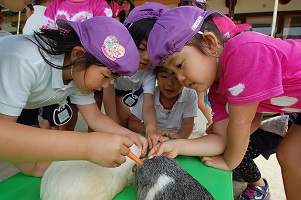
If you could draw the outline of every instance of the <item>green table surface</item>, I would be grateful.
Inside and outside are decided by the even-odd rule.
[[[216,200],[233,200],[232,174],[230,171],[225,171],[205,166],[197,157],[182,156],[178,156],[176,159],[191,175],[206,187]],[[19,173],[0,183],[0,200],[40,200],[39,195],[40,186],[41,178],[27,176],[21,173]],[[136,192],[133,184],[127,187],[114,198],[114,200],[136,200]]]

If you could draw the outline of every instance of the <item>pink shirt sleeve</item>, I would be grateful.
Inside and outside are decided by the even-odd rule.
[[[229,104],[240,105],[263,101],[272,97],[283,93],[282,82],[282,70],[281,55],[279,55],[277,49],[273,48],[266,44],[261,44],[260,40],[253,42],[251,41],[239,43],[239,40],[233,40],[227,43],[224,51],[222,65],[223,65],[222,72],[220,79],[220,84],[218,92],[222,94],[226,94]],[[243,36],[244,34],[239,35]]]

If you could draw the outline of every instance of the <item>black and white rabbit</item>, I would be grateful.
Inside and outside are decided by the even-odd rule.
[[[108,168],[97,165],[90,162],[81,160],[71,161],[63,161],[53,162],[47,170],[42,178],[40,193],[40,199],[45,200],[111,200],[128,185],[131,184],[133,175],[132,168],[135,163],[126,156],[126,162],[120,166],[115,168]],[[140,157],[141,152],[137,146],[133,145],[130,149],[137,157]]]
[[[137,167],[135,174],[135,185],[137,193],[137,200],[213,200],[214,198],[208,191],[204,186],[203,186],[186,171],[178,162],[171,158],[166,156],[156,156],[153,158],[144,160],[144,164]]]

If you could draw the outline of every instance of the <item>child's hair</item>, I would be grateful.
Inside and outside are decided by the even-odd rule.
[[[205,10],[207,9],[207,4],[205,3],[200,3],[196,1],[182,1],[177,5],[180,6],[195,6],[191,3],[194,2],[196,2],[196,5],[197,7],[202,9]]]
[[[133,40],[138,47],[140,43],[145,39],[147,40],[152,29],[157,19],[151,18],[147,18],[136,21],[137,22],[127,24],[126,27],[132,36]]]
[[[153,69],[153,73],[156,77],[156,79],[160,70],[162,71],[163,70],[167,72],[167,70],[162,66],[156,66],[154,70]]]
[[[205,19],[200,31],[204,33],[206,31],[212,32],[217,38],[218,39],[221,46],[223,47],[226,40],[220,32],[219,30],[212,19],[212,17],[210,16]],[[204,51],[203,46],[204,48],[204,44],[206,44],[206,40],[203,38],[201,34],[197,34],[191,38],[186,44],[188,46],[193,46],[200,50],[203,54],[208,54],[208,52]]]
[[[63,54],[70,55],[72,51],[75,46],[82,46],[81,42],[78,36],[75,31],[72,30],[68,32],[68,33],[62,30],[57,30],[41,29],[41,31],[39,32],[34,32],[34,37],[36,38],[37,42],[31,41],[34,43],[39,47],[40,51],[41,54],[46,63],[52,67],[59,69],[63,69],[81,64],[83,64],[87,67],[92,64],[100,65],[104,65],[98,61],[93,56],[88,53],[87,53],[82,57],[74,61],[69,64],[60,66],[53,63],[45,57],[44,52],[45,52],[50,55],[59,55]]]
[[[29,11],[34,11],[34,8],[32,3],[28,4],[25,6],[31,10]]]

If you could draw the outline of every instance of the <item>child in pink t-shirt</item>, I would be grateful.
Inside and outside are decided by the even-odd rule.
[[[81,22],[96,16],[105,16],[112,17],[112,12],[111,8],[105,0],[56,0],[51,2],[47,8],[44,14],[44,23],[43,28],[50,29],[58,29],[56,22],[57,19],[64,19],[72,21]]]
[[[239,165],[246,151],[251,133],[257,129],[262,119],[262,113],[299,113],[295,122],[289,130],[277,150],[277,157],[282,169],[285,191],[288,199],[299,199],[299,185],[301,178],[299,171],[301,166],[300,152],[301,148],[301,120],[301,40],[282,40],[251,31],[247,31],[237,35],[239,27],[235,27],[225,32],[220,31],[216,24],[217,19],[226,16],[219,11],[204,11],[198,8],[190,6],[184,6],[172,9],[159,18],[151,31],[148,42],[148,50],[151,61],[154,66],[162,65],[176,75],[181,84],[199,91],[204,91],[209,88],[209,99],[213,112],[213,123],[212,134],[193,140],[187,140],[183,139],[163,142],[150,151],[150,155],[165,153],[173,157],[179,154],[197,156],[203,156],[202,160],[206,165],[226,170],[232,170]]]

